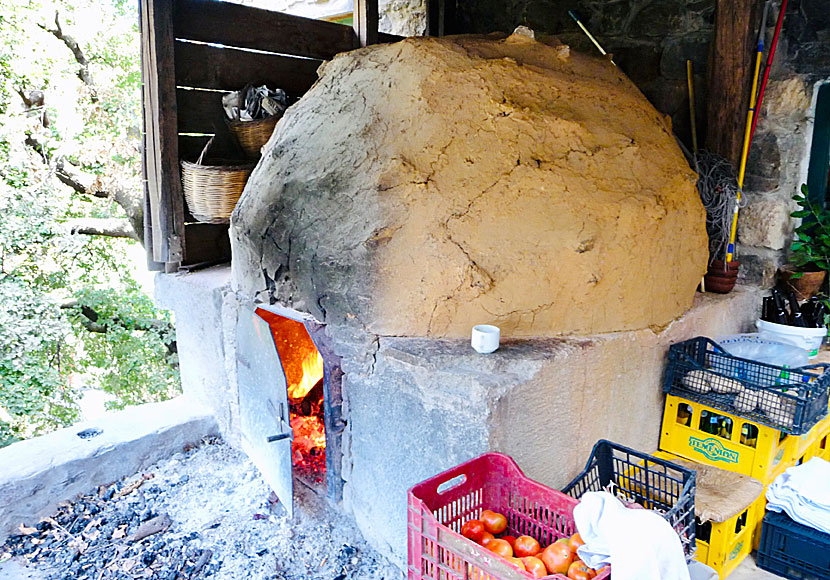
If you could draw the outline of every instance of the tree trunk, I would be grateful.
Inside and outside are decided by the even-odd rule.
[[[746,120],[757,49],[757,30],[760,13],[758,0],[717,0],[715,30],[709,53],[707,114],[708,122],[706,144],[707,149],[724,157],[737,167],[740,161]]]

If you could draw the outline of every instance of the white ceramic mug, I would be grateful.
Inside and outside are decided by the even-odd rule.
[[[471,344],[473,349],[482,354],[486,354],[491,353],[498,349],[500,337],[500,329],[492,325],[475,325],[472,330]]]

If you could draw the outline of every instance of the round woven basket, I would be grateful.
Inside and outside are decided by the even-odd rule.
[[[193,163],[186,161],[181,162],[184,193],[190,212],[198,221],[208,223],[229,223],[229,218],[255,165],[251,163],[240,164],[239,162],[216,160],[211,160],[206,164]]]
[[[259,158],[261,149],[271,136],[277,123],[283,114],[277,114],[266,118],[250,121],[228,121],[229,127],[236,137],[247,157],[254,159]]]

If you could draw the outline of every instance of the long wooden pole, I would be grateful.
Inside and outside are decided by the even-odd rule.
[[[738,190],[727,249],[726,262],[732,262],[734,255],[734,246],[736,237],[739,207],[742,197],[742,188],[745,176],[745,172],[751,138],[751,133],[756,101],[756,94],[763,52],[763,44],[769,1],[765,5],[759,35],[755,69],[750,97],[750,104],[748,109],[741,157],[738,176]]]
[[[759,112],[763,101],[765,90],[774,58],[783,21],[787,6],[788,0],[782,0],[782,2],[777,20],[775,31],[771,44],[758,96],[758,100],[756,108]],[[759,115],[757,113],[753,119],[752,129],[750,135],[750,144],[753,138]]]

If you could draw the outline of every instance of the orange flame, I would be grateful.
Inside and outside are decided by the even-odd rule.
[[[292,399],[303,399],[314,386],[317,382],[323,378],[324,370],[322,357],[317,349],[312,349],[305,357],[302,363],[302,378],[299,383],[288,387],[288,396]]]

